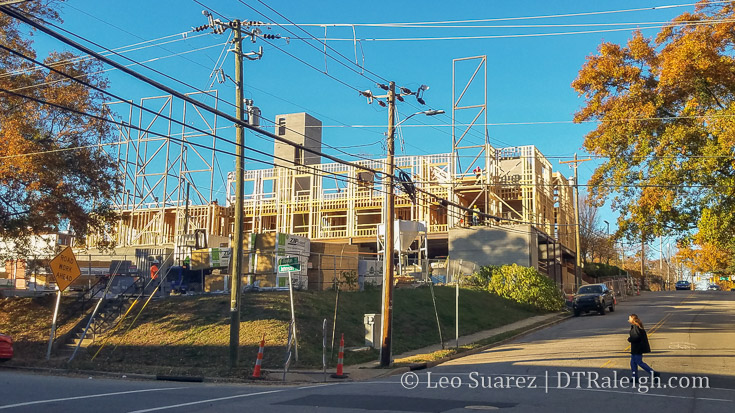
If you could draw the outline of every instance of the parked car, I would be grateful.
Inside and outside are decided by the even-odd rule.
[[[689,290],[691,289],[691,285],[689,281],[681,280],[679,281],[677,281],[675,286],[676,290]]]
[[[13,341],[11,337],[7,335],[0,333],[0,361],[6,361],[12,359],[13,355]]]
[[[574,297],[573,306],[573,311],[575,316],[579,316],[583,312],[588,313],[593,310],[599,312],[599,314],[604,315],[606,310],[615,311],[615,305],[616,301],[613,292],[604,284],[591,284],[580,287]]]
[[[707,290],[712,291],[719,291],[720,289],[719,285],[715,284],[709,284],[707,288]]]

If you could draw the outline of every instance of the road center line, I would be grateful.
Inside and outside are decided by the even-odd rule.
[[[63,398],[33,401],[0,406],[0,410],[32,405],[74,400],[104,397],[138,393],[184,389],[185,387],[174,387],[170,388],[146,389],[128,391],[107,393]]]
[[[649,337],[653,335],[659,328],[663,326],[668,319],[673,315],[673,312],[668,312],[665,316],[650,328],[648,335]],[[679,302],[678,306],[682,305],[685,301],[694,296],[693,292],[687,296]],[[603,368],[609,364],[612,363],[613,359],[609,359],[599,368]],[[631,347],[630,343],[622,352],[627,352]]]

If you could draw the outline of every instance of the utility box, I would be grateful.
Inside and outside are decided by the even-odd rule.
[[[381,348],[381,335],[382,331],[381,326],[381,314],[364,314],[365,345],[376,349]]]

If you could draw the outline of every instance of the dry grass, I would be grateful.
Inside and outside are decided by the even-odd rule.
[[[138,305],[116,331],[89,347],[69,366],[61,357],[46,363],[44,357],[54,298],[34,299],[11,299],[0,301],[0,331],[9,332],[17,340],[16,350],[17,358],[8,363],[151,374],[220,376],[243,378],[251,374],[262,335],[266,335],[263,367],[267,369],[283,368],[290,316],[288,292],[244,293],[241,311],[239,368],[232,370],[228,368],[230,323],[229,296],[185,296],[154,300],[145,308],[131,329],[127,331],[142,306]],[[330,366],[335,366],[337,348],[331,358],[331,334],[336,293],[332,291],[323,292],[305,291],[294,294],[299,341],[299,362],[292,363],[293,368],[308,368],[321,367],[322,351],[322,322],[327,319],[327,354]],[[394,318],[394,355],[440,342],[429,288],[400,288],[395,291]],[[467,334],[496,327],[538,314],[533,310],[482,291],[462,290],[460,297],[460,334]],[[340,292],[335,346],[339,346],[339,335],[344,332],[346,347],[364,346],[363,314],[380,312],[380,290],[370,290],[363,292]],[[445,337],[454,333],[454,288],[435,288],[439,317]],[[354,364],[378,359],[378,351],[372,350],[364,352],[347,352],[345,364]],[[96,359],[90,360],[101,344],[106,344]],[[427,356],[434,358],[446,355]]]

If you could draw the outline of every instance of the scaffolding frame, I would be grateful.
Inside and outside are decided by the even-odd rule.
[[[117,137],[115,144],[107,152],[117,163],[117,174],[122,184],[122,190],[113,200],[113,206],[121,215],[115,234],[100,234],[96,235],[115,239],[118,246],[139,245],[156,245],[170,241],[177,235],[183,234],[186,218],[183,207],[188,203],[192,206],[192,210],[207,211],[196,206],[216,205],[215,185],[226,189],[226,179],[218,180],[214,170],[218,164],[217,149],[217,115],[203,112],[197,107],[188,102],[176,100],[170,95],[141,98],[138,106],[131,101],[118,101],[107,103],[108,115],[116,124]],[[218,211],[204,217],[190,214],[190,230],[214,227],[222,213]],[[217,90],[188,93],[190,97],[213,100],[212,105],[217,108]],[[173,120],[175,114],[180,114],[180,123]]]

